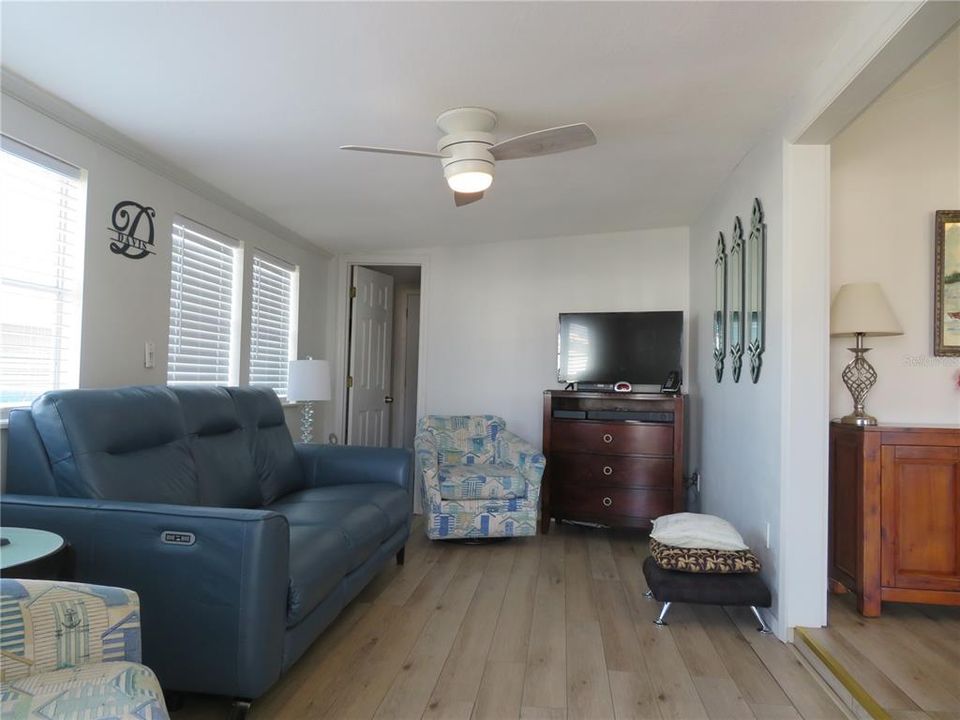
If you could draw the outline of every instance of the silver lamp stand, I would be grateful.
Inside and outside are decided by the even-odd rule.
[[[301,434],[301,442],[307,444],[312,442],[313,437],[314,403],[310,401],[300,403],[301,407],[301,420],[300,424]]]
[[[878,376],[873,366],[868,362],[864,356],[870,349],[863,346],[864,332],[855,332],[856,346],[848,349],[854,353],[854,357],[846,366],[842,374],[842,378],[854,401],[854,412],[841,418],[841,423],[855,425],[860,427],[873,426],[877,425],[877,419],[865,412],[865,399],[870,390],[876,382]]]

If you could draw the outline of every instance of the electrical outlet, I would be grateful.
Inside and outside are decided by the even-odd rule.
[[[770,523],[766,521],[765,526],[765,545],[768,550],[770,547]]]
[[[147,369],[151,369],[155,367],[155,342],[147,340],[144,345],[144,367]]]

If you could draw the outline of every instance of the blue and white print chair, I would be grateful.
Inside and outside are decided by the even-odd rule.
[[[541,483],[545,465],[545,456],[528,442],[506,429],[506,423],[502,418],[490,415],[474,416],[425,416],[419,420],[415,444],[417,467],[421,480],[423,504],[428,517],[427,534],[430,539],[446,539],[526,536],[536,535]]]
[[[153,672],[141,664],[139,599],[133,591],[112,587],[54,581],[2,579],[0,583],[0,650],[3,654],[0,669],[0,716],[6,720],[56,719],[69,720],[169,720],[160,684]]]

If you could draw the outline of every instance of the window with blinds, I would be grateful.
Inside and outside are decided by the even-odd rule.
[[[80,169],[5,136],[0,136],[0,410],[28,403],[47,390],[78,387],[79,371],[85,190]]]
[[[173,224],[170,311],[167,382],[171,384],[237,384],[239,375],[238,357],[242,255],[240,243],[215,231],[177,216]]]
[[[251,310],[250,385],[272,387],[280,398],[287,398],[288,361],[296,358],[298,303],[298,268],[261,252],[255,252],[253,256],[251,295]]]

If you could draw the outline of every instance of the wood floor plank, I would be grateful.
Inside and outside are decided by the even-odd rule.
[[[805,720],[843,720],[847,715],[831,697],[812,672],[800,660],[794,649],[778,640],[775,636],[757,633],[755,621],[747,608],[727,608],[728,613],[751,646]]]
[[[690,610],[696,615],[732,679],[736,682],[745,699],[751,706],[780,707],[793,707],[791,701],[749,643],[721,607],[692,605]]]
[[[501,544],[490,549],[490,560],[488,564],[442,670],[440,677],[433,690],[423,717],[432,720],[469,720],[478,694],[485,665],[500,613],[516,554],[516,544]]]
[[[525,707],[566,711],[566,632],[561,630],[565,627],[565,587],[564,539],[560,533],[555,532],[542,540],[541,561],[537,582],[529,642],[522,704]]]
[[[751,720],[755,717],[751,709],[744,700],[735,682],[728,678],[716,677],[694,677],[693,680],[708,715],[713,720]]]
[[[489,654],[489,660],[499,662],[516,662],[527,663],[528,644],[533,612],[541,553],[540,536],[511,540],[518,545],[513,567]]]
[[[565,592],[566,615],[579,621],[597,620],[597,613],[593,597],[592,576],[589,568],[587,546],[583,528],[564,526],[564,554],[566,585]]]
[[[401,608],[386,605],[378,606],[385,612],[387,625],[382,629],[382,633],[363,646],[363,652],[359,652],[342,664],[330,683],[330,695],[322,700],[325,706],[322,711],[307,717],[325,717],[338,720],[342,718],[371,718],[392,684],[403,663],[456,573],[465,556],[463,546],[452,546],[446,549]]]
[[[652,622],[659,610],[654,603],[649,603],[636,614],[635,629],[642,650],[646,670],[661,714],[665,720],[705,720],[709,717],[668,627],[655,626]]]
[[[458,634],[468,609],[475,598],[477,589],[492,555],[479,547],[468,547],[466,557],[445,591],[403,663],[393,682],[373,716],[379,720],[400,720],[422,717]]]
[[[531,706],[521,706],[520,720],[566,720],[566,709],[550,708]]]
[[[518,719],[520,716],[524,677],[526,662],[517,662],[489,661],[486,665],[472,720],[505,720]]]
[[[628,672],[609,670],[608,675],[616,720],[661,720],[662,716],[659,710],[652,686],[645,672]]]
[[[568,615],[566,623],[567,707],[567,717],[573,720],[583,719],[612,718],[614,714],[611,693],[604,660],[604,653],[599,621],[574,619]]]
[[[619,574],[613,555],[607,533],[599,532],[593,532],[588,535],[586,541],[591,574],[595,580],[620,580]]]
[[[644,662],[640,646],[635,632],[633,619],[622,584],[618,581],[604,580],[595,580],[593,584],[595,601],[600,625],[605,661],[608,670],[639,673],[644,670]]]

